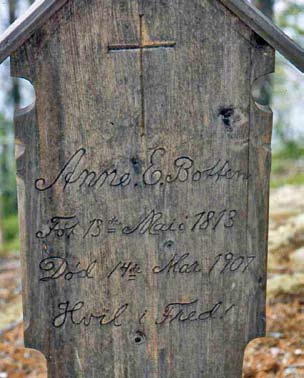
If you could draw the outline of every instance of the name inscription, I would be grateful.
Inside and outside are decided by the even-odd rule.
[[[73,257],[54,253],[52,240],[61,238],[65,242],[74,237],[87,244],[91,238],[102,244],[107,235],[115,234],[119,237],[142,236],[160,236],[171,233],[178,238],[179,234],[186,233],[191,238],[204,234],[208,237],[213,234],[220,235],[225,231],[229,231],[241,223],[241,210],[231,207],[221,207],[207,208],[203,207],[174,216],[171,209],[150,208],[130,219],[128,214],[111,214],[110,206],[106,215],[96,212],[94,217],[87,219],[82,213],[71,210],[69,214],[52,215],[36,232],[35,237],[50,247],[46,252],[50,254],[39,262],[39,281],[44,285],[55,285],[60,281],[65,281],[71,290],[88,281],[102,282],[110,288],[118,280],[133,281],[142,278],[141,282],[145,282],[148,275],[161,279],[196,279],[208,285],[213,285],[216,279],[223,275],[234,277],[249,272],[256,259],[256,255],[249,255],[245,252],[235,253],[230,251],[217,254],[211,251],[213,258],[197,251],[175,252],[167,245],[171,253],[164,255],[154,265],[143,266],[142,259],[130,258],[118,258],[110,263],[103,261],[104,257],[87,260],[85,255],[80,258],[78,250]],[[250,175],[237,167],[229,160],[219,158],[208,164],[201,164],[190,155],[182,155],[170,160],[168,151],[163,147],[157,147],[149,150],[146,166],[138,157],[123,158],[115,162],[100,163],[97,170],[93,169],[92,157],[85,148],[79,148],[63,165],[53,177],[40,177],[33,183],[37,192],[46,192],[56,186],[56,193],[64,192],[68,190],[97,191],[103,190],[111,191],[116,188],[136,190],[148,188],[187,184],[191,186],[207,180],[215,186],[220,182],[244,182],[247,186]],[[59,329],[70,323],[75,326],[107,326],[120,327],[136,319],[142,325],[146,320],[158,327],[178,323],[191,324],[217,320],[222,321],[238,306],[234,303],[227,304],[220,300],[211,305],[198,298],[182,302],[171,302],[162,297],[164,307],[156,317],[155,309],[143,308],[138,314],[134,312],[134,302],[126,297],[126,301],[114,309],[100,307],[100,311],[91,311],[89,305],[92,301],[77,300],[73,302],[69,300],[60,302],[51,319],[52,326]],[[152,250],[148,252],[156,256],[158,251]],[[156,191],[157,195],[162,195],[163,191]],[[183,298],[189,298],[186,292]],[[170,204],[165,205],[170,208]]]
[[[212,163],[207,167],[199,167],[196,161],[190,156],[180,156],[173,160],[170,167],[165,168],[164,158],[166,157],[167,151],[164,147],[158,147],[150,150],[148,167],[144,168],[141,161],[136,157],[129,159],[129,163],[131,167],[126,171],[121,168],[119,163],[101,164],[101,168],[97,172],[90,167],[91,163],[86,161],[87,152],[85,148],[78,149],[67,161],[55,176],[54,178],[40,178],[35,181],[35,186],[36,190],[41,192],[49,190],[57,184],[62,186],[63,191],[70,187],[74,187],[78,189],[85,187],[89,190],[94,188],[99,190],[107,186],[111,188],[119,187],[125,188],[133,184],[134,187],[139,187],[152,186],[177,183],[194,183],[212,179],[216,182],[220,180],[238,180],[247,181],[250,177],[248,173],[233,167],[230,161],[219,159]]]

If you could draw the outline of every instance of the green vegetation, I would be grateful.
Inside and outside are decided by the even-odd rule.
[[[282,177],[272,177],[271,182],[271,188],[277,188],[284,185],[304,185],[304,173],[300,174],[295,174],[291,176],[286,177],[280,176]]]
[[[275,159],[280,160],[286,160],[284,159],[291,160],[297,160],[304,159],[304,143],[301,143],[301,145],[294,141],[289,141],[284,144],[284,147],[275,152],[274,157]]]
[[[10,215],[2,220],[2,224],[4,236],[4,242],[0,247],[0,256],[5,255],[9,253],[17,253],[19,250],[19,237],[18,216],[16,215]]]
[[[4,115],[0,113],[0,255],[6,254],[10,252],[15,252],[19,250],[18,226],[16,192],[16,184],[15,169],[13,127],[12,122],[7,120]]]
[[[286,143],[282,148],[273,154],[272,162],[272,166],[271,187],[274,188],[284,185],[304,185],[304,147],[302,147],[303,143],[299,144],[293,141]]]

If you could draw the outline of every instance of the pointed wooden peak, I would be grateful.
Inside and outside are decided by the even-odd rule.
[[[304,72],[304,49],[287,36],[282,30],[275,25],[264,15],[247,1],[243,0],[220,0],[226,7],[242,20],[245,24],[277,50],[302,72]],[[36,0],[30,8],[6,30],[0,38],[0,63],[13,53],[45,22],[69,0]]]

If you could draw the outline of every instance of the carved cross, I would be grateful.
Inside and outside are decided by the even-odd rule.
[[[139,22],[140,36],[138,44],[112,44],[108,46],[108,52],[122,52],[128,50],[136,50],[140,52],[139,57],[140,55],[140,75],[141,97],[142,121],[141,127],[142,129],[142,137],[145,132],[145,112],[144,89],[144,70],[143,53],[145,49],[171,48],[173,48],[177,45],[175,41],[145,41],[144,37],[143,24],[143,19],[144,15],[140,13],[139,18]]]

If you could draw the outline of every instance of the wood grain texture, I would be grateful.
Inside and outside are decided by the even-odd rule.
[[[303,48],[290,38],[278,27],[262,13],[248,2],[243,0],[221,0],[222,3],[236,15],[250,28],[267,41],[271,46],[277,50],[284,56],[302,72],[304,72],[304,52]],[[0,38],[0,63],[13,53],[27,41],[36,30],[64,5],[67,0],[36,0],[24,15],[11,25]]]
[[[36,0],[23,15],[19,18],[11,25],[7,29],[0,37],[0,64],[8,57],[16,51],[22,44],[26,42],[29,37],[52,15],[61,8],[61,6],[68,0]]]
[[[261,37],[265,39],[265,41],[280,53],[303,73],[304,71],[304,49],[289,37],[265,15],[255,7],[247,1],[241,0],[221,0],[223,4],[241,19],[249,27]]]
[[[12,60],[12,75],[28,78],[34,84],[37,100],[34,108],[16,117],[18,190],[23,263],[25,330],[25,345],[42,351],[47,358],[50,378],[86,377],[129,378],[232,378],[241,377],[243,350],[251,339],[264,334],[268,206],[268,190],[270,167],[271,114],[257,108],[251,96],[251,88],[255,80],[274,69],[274,50],[266,44],[260,44],[254,32],[219,2],[200,0],[137,1],[133,0],[77,0],[68,2],[16,52]],[[70,273],[91,265],[89,277]],[[133,272],[123,275],[122,266],[132,263]],[[54,228],[54,217],[70,217]],[[57,269],[62,258],[69,266],[69,270]]]

